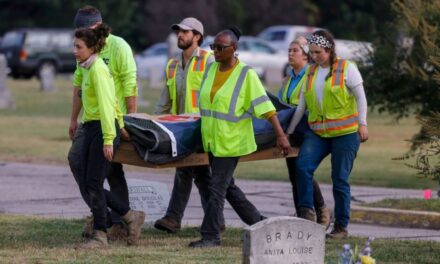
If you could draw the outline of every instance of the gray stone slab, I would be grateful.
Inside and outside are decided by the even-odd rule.
[[[244,229],[243,258],[243,263],[248,264],[269,264],[273,263],[280,264],[319,264],[324,263],[325,249],[325,227],[307,220],[294,217],[281,216],[267,219]]]
[[[155,221],[165,215],[168,206],[170,195],[167,185],[163,183],[155,181],[148,181],[137,179],[128,179],[127,181],[129,193],[129,200],[131,209],[136,210],[144,211],[146,213],[145,224],[147,226],[152,226]]]

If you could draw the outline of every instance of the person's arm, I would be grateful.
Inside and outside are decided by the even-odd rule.
[[[363,85],[363,80],[361,75],[358,69],[354,63],[350,63],[348,66],[346,78],[346,85],[350,90],[350,91],[354,96],[356,98],[358,115],[359,127],[358,131],[360,138],[361,142],[364,142],[368,140],[367,116],[367,102],[365,92]]]
[[[125,41],[121,41],[119,48],[115,54],[118,72],[117,74],[120,78],[123,91],[126,102],[127,109],[127,113],[133,113],[137,112],[137,91],[136,72],[137,70],[136,65],[131,47]]]
[[[299,103],[295,111],[294,115],[291,120],[290,124],[286,132],[288,134],[293,134],[297,126],[301,120],[305,112],[306,106],[306,105],[303,93],[301,92],[300,91],[300,96]]]
[[[352,89],[353,95],[355,96],[357,103],[358,116],[359,126],[358,132],[360,137],[361,142],[364,142],[368,140],[367,116],[367,102],[364,89],[362,84],[359,85]]]
[[[78,119],[82,106],[80,95],[81,90],[80,87],[74,87],[72,97],[72,109],[71,113],[69,131],[69,136],[72,140],[78,127]]]
[[[132,113],[136,113],[137,111],[137,96],[128,96],[130,97],[125,97],[127,109],[127,113],[129,114]]]
[[[105,158],[110,162],[113,158],[113,141],[116,136],[115,118],[117,118],[116,99],[114,93],[114,85],[113,81],[110,77],[109,69],[96,68],[94,72],[90,72],[91,85],[95,88],[96,99],[97,99],[100,117],[101,128],[103,136],[103,151]]]
[[[169,86],[165,85],[162,92],[159,100],[155,107],[154,114],[156,115],[167,114],[171,113],[172,103],[168,87]],[[169,77],[166,77],[165,83],[166,82],[167,84],[167,78]],[[167,74],[165,69],[165,76],[167,76]]]
[[[292,151],[292,149],[288,140],[288,139],[283,130],[276,115],[272,115],[268,120],[271,124],[275,132],[277,141],[277,145],[283,155],[286,156]]]

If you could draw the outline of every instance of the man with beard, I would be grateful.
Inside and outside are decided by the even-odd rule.
[[[166,69],[166,86],[162,92],[160,100],[156,106],[155,114],[187,114],[199,112],[198,103],[198,96],[200,87],[205,70],[214,60],[212,53],[203,50],[199,47],[203,42],[203,35],[204,31],[202,23],[198,20],[192,17],[184,18],[179,24],[174,24],[170,27],[177,34],[177,46],[183,51],[175,57],[169,60]],[[207,194],[208,190],[207,188],[210,175],[210,171],[209,166],[197,166],[193,167],[176,168],[173,188],[167,211],[165,216],[155,222],[155,228],[166,231],[169,233],[174,233],[180,230],[184,211],[188,202],[192,187],[192,179],[198,188],[201,198],[202,207],[205,208],[208,199]]]

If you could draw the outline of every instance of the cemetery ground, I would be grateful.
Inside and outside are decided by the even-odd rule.
[[[218,263],[241,263],[242,253],[242,230],[237,228],[228,228],[223,234],[222,247],[211,249],[191,249],[187,247],[188,242],[199,239],[199,233],[197,227],[185,228],[176,235],[170,235],[154,229],[147,229],[143,231],[139,246],[127,247],[124,242],[118,242],[111,244],[109,248],[96,250],[77,250],[73,248],[81,242],[80,234],[84,220],[49,219],[45,218],[5,215],[0,215],[0,263],[98,263]],[[440,243],[431,241],[420,241],[377,239],[372,242],[373,255],[378,263],[408,264],[413,263],[437,263],[440,258]],[[338,263],[338,255],[341,251],[343,244],[347,243],[362,248],[367,238],[356,238],[352,237],[346,240],[340,241],[326,240],[326,254],[325,259],[326,263]]]
[[[177,235],[168,235],[152,229],[144,230],[140,247],[126,247],[124,243],[118,243],[107,249],[89,252],[74,250],[74,246],[81,242],[80,234],[83,220],[48,219],[32,217],[0,215],[0,262],[12,263],[93,263],[98,261],[104,263],[241,263],[242,230],[237,228],[228,228],[223,237],[223,247],[218,249],[192,250],[186,247],[189,242],[199,238],[198,228],[186,228]],[[0,110],[0,161],[13,161],[30,163],[67,165],[66,158],[70,143],[67,133],[69,124],[72,90],[71,81],[66,77],[58,77],[55,84],[56,92],[50,93],[40,93],[38,82],[34,79],[30,81],[19,81],[8,79],[7,84],[13,95],[17,106],[15,110]],[[419,129],[413,117],[404,119],[397,124],[392,122],[391,116],[370,113],[369,118],[370,141],[362,145],[350,180],[353,185],[363,185],[419,189],[430,188],[437,189],[437,183],[426,179],[419,179],[414,176],[414,171],[404,166],[402,162],[392,161],[391,157],[401,156],[407,151],[408,145],[404,140],[409,138]],[[437,263],[440,255],[440,243],[431,241],[417,241],[378,239],[372,243],[374,257],[381,263]],[[284,160],[262,161],[238,165],[237,178],[285,181],[289,185]],[[342,241],[326,241],[326,262],[335,263],[344,243],[348,243],[362,247],[367,238],[352,238]],[[144,98],[150,103],[148,107],[141,107],[138,111],[151,113],[155,103],[160,94],[161,89],[144,89]],[[330,182],[328,160],[320,169],[317,177],[320,182]],[[153,169],[129,167],[128,170],[144,171]]]

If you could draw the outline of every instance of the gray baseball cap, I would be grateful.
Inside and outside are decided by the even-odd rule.
[[[189,17],[184,19],[178,24],[173,24],[171,27],[172,30],[177,30],[181,29],[186,30],[194,30],[198,32],[203,36],[204,34],[204,29],[202,24],[200,21],[193,17]]]

